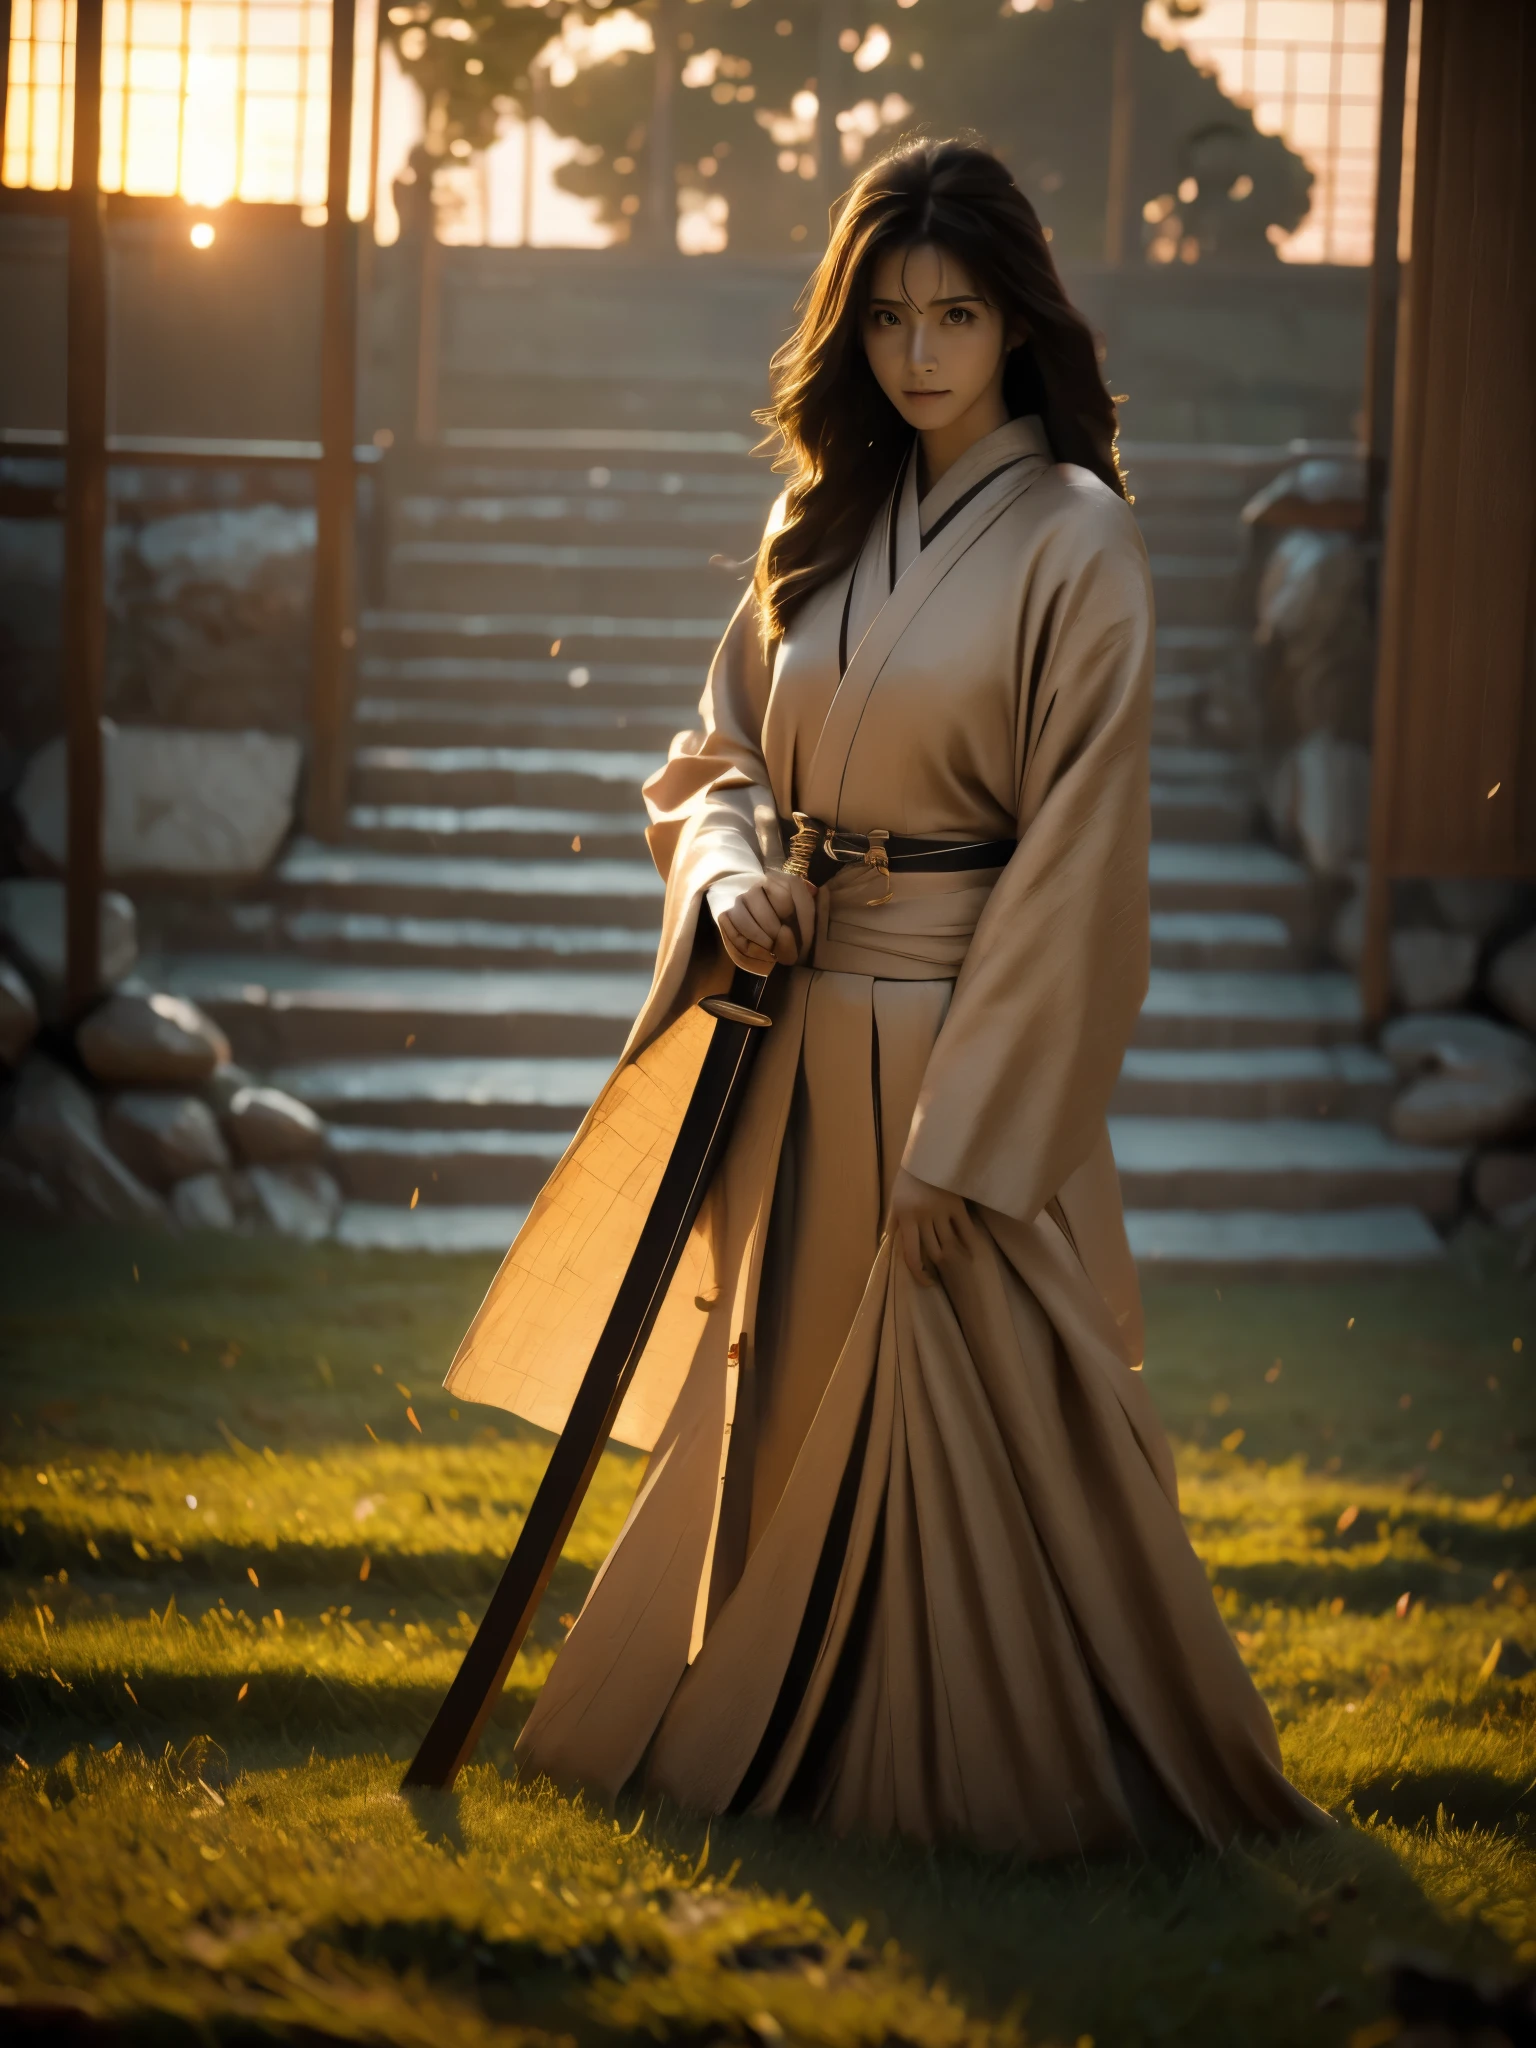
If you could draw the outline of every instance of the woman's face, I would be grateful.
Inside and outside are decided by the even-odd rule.
[[[878,384],[905,422],[926,434],[953,427],[974,411],[1006,417],[1001,394],[1007,353],[1024,335],[1009,332],[1000,309],[986,302],[963,263],[944,249],[928,244],[886,251],[876,259],[864,324],[866,355]]]

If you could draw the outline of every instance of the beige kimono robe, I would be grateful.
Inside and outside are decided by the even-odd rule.
[[[1106,1128],[1106,1105],[1147,984],[1152,607],[1145,553],[1128,507],[1085,471],[1053,464],[1038,420],[1019,420],[980,442],[919,505],[914,460],[856,564],[804,605],[768,667],[750,595],[729,627],[710,672],[701,719],[645,789],[667,901],[655,983],[623,1060],[531,1214],[452,1367],[449,1388],[559,1428],[645,1213],[711,1027],[693,999],[730,978],[705,901],[711,886],[781,859],[778,820],[797,808],[854,831],[1018,843],[1006,869],[896,876],[887,904],[870,869],[850,866],[820,891],[809,959],[769,981],[773,1020],[726,1156],[619,1417],[617,1436],[652,1451],[638,1495],[523,1731],[526,1767],[613,1794],[632,1777],[696,1810],[806,1811],[838,1829],[950,1837],[1046,1857],[1123,1843],[1170,1811],[1211,1842],[1315,1814],[1282,1776],[1274,1727],[1224,1628],[1181,1524],[1170,1452],[1140,1381],[1141,1316]],[[920,1288],[881,1227],[901,1165],[970,1202],[981,1247]]]

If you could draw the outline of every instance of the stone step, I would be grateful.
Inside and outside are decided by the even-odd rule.
[[[1447,1220],[1455,1212],[1464,1157],[1460,1152],[1398,1146],[1370,1125],[1296,1120],[1243,1121],[1114,1116],[1109,1126],[1127,1206],[1138,1210],[1256,1208],[1282,1213],[1404,1205]],[[532,1200],[569,1143],[577,1122],[550,1127],[365,1125],[336,1122],[329,1135],[329,1162],[349,1199],[408,1203],[413,1195],[446,1203],[505,1204]]]
[[[1399,1145],[1372,1124],[1286,1118],[1261,1120],[1116,1115],[1110,1119],[1110,1133],[1126,1206],[1131,1209],[1315,1211],[1403,1205],[1448,1220],[1456,1211],[1466,1154],[1455,1150]]]
[[[1366,1045],[1343,1044],[1327,1046],[1199,1047],[1131,1047],[1125,1057],[1111,1104],[1114,1114],[1125,1116],[1247,1118],[1331,1118],[1380,1123],[1396,1091],[1398,1083],[1389,1062]]]
[[[350,790],[355,801],[369,805],[504,806],[617,810],[632,818],[638,809],[640,784],[665,762],[665,750],[588,746],[462,746],[442,747],[362,746],[354,754]]]
[[[596,612],[600,606],[637,614],[656,606],[685,615],[731,614],[739,601],[751,570],[738,553],[728,559],[705,543],[691,549],[546,546],[532,543],[423,543],[397,548],[389,570],[392,600],[408,609],[479,612],[493,605],[511,612],[537,613],[546,606],[567,614]]]
[[[1193,781],[1153,779],[1151,786],[1153,832],[1156,837],[1179,842],[1227,842],[1248,840],[1255,821],[1257,806],[1252,794],[1224,783],[1201,784]]]
[[[1244,549],[1249,535],[1240,520],[1238,505],[1168,499],[1157,506],[1139,499],[1134,509],[1149,555],[1172,554],[1225,556],[1233,560],[1240,571],[1246,564]]]
[[[1153,966],[1173,969],[1278,971],[1302,966],[1304,957],[1287,924],[1275,915],[1261,912],[1154,911],[1150,921]]]
[[[783,484],[761,461],[722,465],[715,459],[706,464],[611,454],[608,462],[594,463],[589,452],[561,451],[559,461],[536,451],[508,455],[499,462],[460,456],[430,465],[425,486],[401,496],[401,518],[409,522],[431,521],[436,507],[472,501],[493,503],[517,496],[571,495],[625,501],[635,498],[670,502],[697,498],[751,505],[771,503]]]
[[[1184,843],[1154,840],[1148,866],[1154,910],[1257,911],[1284,919],[1296,933],[1309,935],[1318,917],[1317,894],[1312,877],[1301,863],[1260,842],[1234,844]]]
[[[392,915],[467,916],[532,924],[577,923],[635,924],[654,930],[664,887],[650,860],[603,859],[568,850],[561,859],[517,860],[469,856],[401,854],[332,847],[301,839],[286,854],[272,878],[280,901],[289,907],[338,910],[372,910]]]
[[[145,952],[163,955],[265,954],[360,965],[470,968],[558,968],[599,971],[625,969],[650,975],[660,935],[656,927],[557,922],[525,924],[493,918],[394,916],[384,912],[295,908],[274,902],[140,895],[137,904],[141,941]]]
[[[526,462],[531,459],[580,467],[596,462],[617,463],[665,458],[668,464],[698,472],[715,469],[742,474],[748,470],[758,437],[746,431],[612,423],[599,425],[564,423],[557,425],[490,427],[448,425],[441,431],[434,454],[434,474],[450,473],[464,463]],[[655,400],[661,395],[654,387],[646,395]],[[762,474],[761,458],[756,459],[755,473]]]
[[[1364,1018],[1355,978],[1341,972],[1190,970],[1154,968],[1132,1042],[1137,1048],[1239,1048],[1330,1045],[1359,1039]]]
[[[506,969],[552,967],[586,971],[629,970],[650,977],[660,937],[659,929],[564,922],[529,924],[474,917],[399,917],[376,911],[283,910],[273,905],[273,946],[315,960],[386,966]]]
[[[1125,1220],[1131,1249],[1145,1277],[1202,1279],[1263,1278],[1298,1281],[1436,1265],[1446,1258],[1444,1243],[1419,1209],[1397,1205],[1359,1209],[1285,1212],[1256,1209],[1128,1209]]]
[[[146,984],[191,998],[217,1020],[230,1037],[236,1061],[259,1070],[312,1061],[397,1056],[615,1058],[650,984],[649,972],[558,969],[479,971],[371,966],[282,956],[208,955],[147,956],[139,971]]]
[[[559,922],[527,923],[477,916],[396,916],[380,910],[295,909],[280,903],[142,896],[137,904],[144,946],[163,952],[215,953],[250,948],[341,962],[450,967],[623,966],[650,971],[660,936],[656,927]],[[1300,965],[1301,955],[1282,921],[1258,914],[1155,913],[1152,919],[1152,963],[1166,969],[1279,971]]]
[[[413,1252],[436,1255],[501,1256],[516,1236],[528,1214],[527,1204],[440,1206],[424,1199],[414,1210],[402,1205],[352,1202],[344,1204],[336,1231],[337,1241],[353,1249]]]
[[[446,1130],[335,1126],[329,1134],[326,1162],[348,1199],[409,1205],[413,1195],[428,1203],[507,1205],[532,1202],[569,1142],[575,1125],[565,1130],[458,1129]]]
[[[1241,557],[1228,553],[1154,553],[1149,557],[1158,621],[1163,629],[1184,626],[1237,627],[1251,607],[1244,604],[1247,594]]]
[[[714,646],[701,643],[682,661],[620,661],[593,654],[578,661],[548,651],[521,657],[483,655],[462,651],[436,654],[364,652],[358,667],[372,718],[382,720],[389,705],[406,699],[417,712],[436,706],[461,726],[478,713],[514,719],[537,708],[555,713],[563,706],[595,718],[600,710],[642,716],[683,704],[694,715]]]
[[[609,696],[563,686],[551,702],[532,701],[534,693],[513,683],[506,688],[510,701],[466,701],[373,697],[361,698],[354,711],[354,730],[359,745],[428,748],[462,745],[494,746],[633,747],[663,758],[674,734],[698,724],[697,693],[635,701],[633,694],[611,701]]]
[[[733,557],[754,556],[772,499],[755,492],[750,499],[710,495],[671,496],[655,491],[618,496],[589,492],[542,491],[514,495],[407,498],[399,507],[396,528],[400,546],[422,541],[469,543],[508,539],[578,546],[597,541],[634,546],[672,535],[679,545],[702,541],[710,553],[725,552]]]
[[[433,1058],[411,1054],[393,1058],[323,1061],[279,1068],[272,1083],[297,1096],[332,1124],[444,1132],[486,1130],[569,1132],[577,1127],[613,1068],[611,1060],[600,1058]]]
[[[1150,768],[1153,779],[1173,783],[1186,781],[1206,785],[1219,785],[1230,790],[1251,793],[1257,788],[1260,767],[1252,755],[1243,752],[1212,746],[1154,744],[1150,751]]]
[[[1129,1211],[1126,1220],[1131,1246],[1145,1277],[1219,1281],[1242,1278],[1300,1281],[1435,1265],[1445,1261],[1445,1246],[1422,1214],[1408,1207],[1310,1213],[1173,1211]],[[338,1241],[352,1248],[499,1258],[515,1238],[527,1216],[527,1205],[438,1205],[424,1197],[414,1210],[397,1204],[346,1203],[337,1230]]]
[[[421,854],[450,853],[529,859],[553,858],[574,850],[608,858],[645,859],[645,813],[492,805],[468,808],[423,804],[353,805],[347,816],[347,842],[386,851]]]
[[[300,839],[292,845],[273,876],[278,899],[289,907],[379,911],[398,916],[503,918],[524,923],[601,922],[654,925],[663,885],[649,859],[606,859],[572,851],[556,859],[524,860],[383,852],[364,847],[340,848]],[[1314,907],[1310,880],[1299,866],[1269,848],[1255,845],[1154,845],[1150,851],[1153,910],[1243,910],[1256,900],[1295,931],[1307,927]]]
[[[1251,652],[1253,641],[1252,628],[1249,624],[1172,622],[1158,625],[1155,633],[1158,671],[1192,673],[1225,667],[1236,658],[1245,657]]]
[[[672,613],[655,604],[656,591],[647,592],[651,605],[630,615],[596,609],[551,607],[547,602],[519,610],[468,610],[398,606],[364,613],[361,622],[363,676],[371,681],[374,658],[443,657],[562,658],[567,672],[605,660],[637,665],[678,665],[689,655],[706,667],[735,606],[729,587],[723,584],[717,599],[706,607]]]

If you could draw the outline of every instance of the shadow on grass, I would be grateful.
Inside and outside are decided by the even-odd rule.
[[[836,1925],[866,1924],[872,1945],[895,1939],[923,1970],[942,1975],[975,2011],[1023,2011],[1030,2038],[1140,2042],[1341,2041],[1382,2015],[1385,2003],[1373,1967],[1384,1927],[1402,1944],[1453,1955],[1460,1968],[1507,1968],[1511,1952],[1476,1918],[1451,1927],[1388,1844],[1346,1821],[1320,1832],[1149,1858],[1136,1855],[1042,1866],[947,1847],[832,1839],[813,1825],[774,1820],[716,1820],[709,1828],[710,1860],[735,1865],[737,1881],[787,1893],[805,1890]],[[1499,1797],[1481,1782],[1402,1801],[1402,1825],[1435,1827],[1438,1804],[1447,1806],[1441,1826],[1454,1825],[1448,1790],[1461,1798],[1461,1824],[1486,1824]],[[682,1854],[699,1853],[705,1824],[665,1811],[649,1818],[653,1838]]]
[[[1536,1826],[1536,1785],[1513,1786],[1494,1772],[1452,1767],[1441,1770],[1387,1772],[1359,1783],[1352,1793],[1352,1811],[1368,1824],[1381,1820],[1405,1829],[1448,1827],[1465,1830],[1478,1828],[1529,1838]]]
[[[50,1671],[0,1673],[0,1740],[32,1761],[47,1760],[88,1736],[99,1749],[116,1739],[152,1754],[205,1734],[234,1755],[256,1743],[294,1754],[371,1744],[401,1756],[412,1751],[441,1703],[444,1686],[392,1677],[387,1670],[366,1684],[309,1672],[256,1672],[243,1682],[228,1675],[140,1674],[130,1682],[110,1671],[79,1677],[65,1689]],[[537,1693],[513,1680],[494,1709],[481,1754],[499,1761],[505,1753],[490,1741],[490,1729],[515,1738]]]
[[[10,1530],[0,1540],[0,1571],[57,1575],[62,1566],[77,1589],[87,1591],[110,1579],[114,1593],[137,1585],[163,1602],[173,1592],[238,1588],[249,1599],[247,1572],[254,1556],[260,1567],[260,1592],[264,1596],[311,1592],[350,1598],[366,1562],[370,1598],[386,1592],[445,1601],[485,1604],[510,1556],[521,1523],[513,1522],[479,1550],[454,1547],[406,1549],[361,1539],[341,1543],[281,1541],[257,1548],[248,1536],[232,1542],[196,1530],[181,1539],[173,1557],[165,1545],[151,1549],[123,1530],[102,1529],[92,1538],[34,1511],[22,1535]],[[594,1568],[562,1559],[552,1584],[553,1614],[578,1610],[594,1577]]]

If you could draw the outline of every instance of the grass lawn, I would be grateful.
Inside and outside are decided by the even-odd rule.
[[[1180,1449],[1186,1515],[1230,1626],[1275,1712],[1292,1777],[1340,1818],[1330,1835],[1151,1863],[1138,1857],[1037,1870],[964,1852],[828,1840],[799,1826],[581,1806],[502,1776],[518,1724],[625,1510],[643,1461],[609,1455],[475,1765],[452,1795],[401,1796],[399,1771],[447,1683],[535,1487],[548,1441],[497,1413],[451,1406],[437,1384],[491,1266],[271,1244],[0,1239],[0,1572],[0,1998],[12,2001],[9,2038],[461,2044],[652,2041],[853,2044],[1380,2044],[1393,2033],[1372,1961],[1386,1946],[1429,1948],[1466,1970],[1536,1969],[1536,1640],[1536,1292],[1488,1241],[1463,1244],[1448,1272],[1344,1285],[1149,1287],[1149,1379]]]

